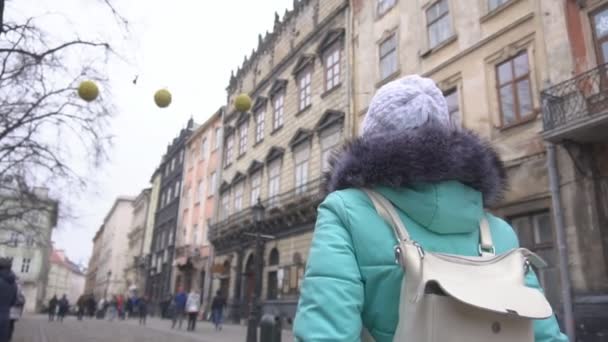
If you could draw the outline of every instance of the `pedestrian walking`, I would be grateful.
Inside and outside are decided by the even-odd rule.
[[[124,298],[122,294],[121,294],[117,296],[117,309],[118,317],[120,320],[124,320]]]
[[[100,298],[99,302],[97,304],[97,319],[104,319],[105,317],[106,310],[107,306],[107,302],[105,298]]]
[[[135,299],[134,295],[133,297],[128,297],[126,301],[125,302],[125,317],[128,319],[130,319],[133,314],[133,300]]]
[[[172,302],[173,303],[172,324],[172,328],[175,328],[177,322],[180,330],[182,327],[182,323],[184,319],[187,299],[187,295],[181,287],[178,292],[175,296]]]
[[[66,294],[64,294],[58,303],[58,308],[59,322],[63,322],[64,319],[69,310],[69,302],[67,298]]]
[[[17,291],[17,295],[16,300],[14,304],[10,309],[8,341],[11,341],[13,334],[16,322],[22,317],[23,311],[25,304],[25,297],[22,291],[22,287],[20,282],[16,279]]]
[[[200,294],[193,290],[188,294],[186,305],[186,311],[188,316],[188,320],[187,331],[195,331],[196,323],[198,316],[200,308]]]
[[[223,311],[226,304],[226,300],[221,291],[222,290],[218,290],[215,296],[212,301],[212,308],[211,306],[212,311],[211,318],[216,330],[222,330]]]
[[[94,318],[96,311],[97,303],[93,294],[90,294],[87,300],[87,305],[89,318],[92,319]]]
[[[17,300],[18,289],[16,283],[16,278],[14,274],[11,270],[12,264],[12,259],[8,258],[0,258],[0,341],[8,341],[10,332],[10,311],[12,306],[14,306]]]
[[[83,318],[85,314],[86,304],[86,297],[83,293],[78,299],[76,304],[77,306],[77,317],[78,321],[82,321]]]
[[[358,341],[362,334],[377,341],[411,340],[401,334],[404,320],[414,314],[400,315],[400,308],[419,310],[419,303],[432,293],[440,293],[440,289],[409,284],[410,274],[404,279],[404,269],[394,261],[413,260],[412,265],[423,264],[426,253],[435,257],[438,252],[476,257],[503,254],[518,248],[518,238],[508,223],[483,210],[500,201],[507,182],[504,165],[492,147],[473,132],[453,126],[443,95],[433,80],[413,75],[385,84],[373,98],[362,124],[360,135],[332,158],[325,186],[327,196],[317,210],[317,220],[294,324],[295,340]],[[533,321],[535,342],[555,342],[568,340],[560,331],[556,319],[552,317]],[[536,275],[531,269],[517,288],[527,295],[542,296],[539,290],[530,292],[529,288],[541,289]],[[430,322],[417,311],[420,324],[405,326],[415,333],[442,330],[442,321]],[[491,321],[483,334],[503,334],[508,327]],[[456,340],[467,334],[459,325],[450,325]],[[419,290],[417,297],[407,298],[401,294],[402,282],[404,291]],[[401,247],[405,242],[414,247],[406,250]],[[440,313],[459,316],[455,310]],[[415,271],[421,273],[429,271],[420,267]],[[454,271],[446,267],[442,273]],[[518,264],[513,270],[521,272]],[[412,270],[412,277],[419,276]]]
[[[58,304],[58,300],[55,294],[49,301],[48,310],[49,321],[54,321],[57,310]]]
[[[111,322],[115,320],[117,316],[117,301],[118,301],[116,296],[113,296],[109,303],[107,310],[108,312],[108,318]]]
[[[148,312],[148,300],[146,296],[142,296],[137,300],[137,304],[139,315],[139,325],[146,325],[146,320]]]

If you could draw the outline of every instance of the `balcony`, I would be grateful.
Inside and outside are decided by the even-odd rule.
[[[608,140],[608,90],[608,64],[604,64],[557,85],[551,87],[541,92],[541,97],[543,105],[543,124],[544,128],[543,137],[548,141],[556,143],[568,140],[583,143],[602,141]]]
[[[264,221],[259,227],[259,232],[279,236],[295,231],[311,229],[311,224],[316,218],[316,209],[322,198],[321,179],[316,179],[302,186],[294,188],[273,198],[265,199],[262,204],[266,210]],[[233,214],[222,220],[211,223],[208,234],[209,240],[218,251],[236,248],[250,241],[251,237],[244,235],[244,233],[256,232],[251,207]]]

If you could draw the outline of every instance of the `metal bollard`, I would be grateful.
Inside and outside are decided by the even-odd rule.
[[[281,342],[281,330],[280,317],[269,314],[262,315],[262,318],[260,324],[260,342]]]

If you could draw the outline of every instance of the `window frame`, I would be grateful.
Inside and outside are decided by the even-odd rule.
[[[310,177],[310,166],[311,148],[309,142],[304,142],[298,146],[294,146],[293,152],[294,160],[294,186],[296,195],[298,195],[307,192],[307,187]],[[298,161],[298,153],[305,153],[307,157],[302,157],[302,160]]]
[[[263,141],[264,139],[265,122],[265,118],[266,112],[265,107],[263,107],[259,109],[254,113],[255,131],[254,143],[257,144]]]
[[[208,152],[208,140],[206,136],[203,138],[201,142],[201,160],[206,160]]]
[[[398,0],[377,0],[376,5],[376,10],[377,16],[378,18],[383,16],[396,6]],[[388,5],[387,7],[381,8],[384,2],[389,2],[387,1],[392,1],[392,4]]]
[[[490,3],[493,0],[486,0],[487,10],[488,13],[490,13],[498,9],[499,9],[508,3],[509,2],[514,0],[496,0],[499,2],[496,6],[492,7]]]
[[[248,127],[249,129],[248,121],[243,121],[238,127],[239,144],[238,147],[238,157],[242,156],[246,153],[248,145]]]
[[[278,204],[278,197],[281,192],[281,183],[282,159],[277,159],[270,162],[268,166],[268,196],[269,202],[271,207]]]
[[[342,61],[342,45],[340,42],[336,42],[326,50],[323,54],[324,76],[324,88],[326,93],[334,89],[339,87],[342,83],[342,76],[341,78],[342,69],[341,65]],[[332,58],[331,64],[329,64],[328,59]],[[335,55],[337,52],[337,60],[335,60]],[[331,77],[328,77],[328,75],[331,71]],[[331,86],[328,84],[331,79]]]
[[[215,136],[214,145],[213,151],[214,151],[220,148],[221,144],[221,127],[216,127],[214,131]]]
[[[426,26],[427,40],[428,48],[431,49],[435,48],[445,42],[449,40],[451,36],[453,36],[452,20],[450,14],[450,7],[449,0],[437,0],[426,8],[425,12]],[[438,25],[438,24],[443,18],[447,17],[448,23],[448,27],[449,31],[447,36],[443,39],[432,45],[431,38],[431,29],[434,25]],[[440,6],[441,2],[445,2],[446,7],[446,11],[440,14],[435,18],[433,20],[429,20],[429,12],[437,6]]]
[[[285,91],[280,91],[272,96],[271,98],[273,109],[273,132],[283,127],[284,121],[285,96]],[[276,104],[280,102],[280,107]]]
[[[218,172],[214,171],[209,175],[210,181],[210,187],[207,189],[208,197],[210,197],[214,196],[216,192],[217,182],[217,173]]]
[[[530,55],[528,50],[525,49],[495,65],[496,87],[500,118],[501,127],[506,128],[518,125],[534,119],[536,112],[534,105],[534,101],[532,76],[532,72],[530,62]],[[514,121],[510,123],[506,124],[503,109],[503,100],[501,94],[501,89],[509,84],[511,89],[511,93],[513,97],[514,117],[515,115]],[[517,83],[527,80],[529,84],[529,98],[532,109],[531,112],[524,116],[520,112],[520,101],[517,89]],[[526,55],[527,63],[527,73],[516,78],[514,63],[515,60],[522,55]],[[500,79],[499,68],[506,63],[511,63],[511,79],[507,82],[501,83]]]
[[[234,185],[234,202],[233,200],[234,209],[235,213],[240,211],[244,209],[243,201],[244,197],[245,189],[245,181],[241,181]]]
[[[258,170],[251,175],[250,180],[250,187],[251,187],[250,191],[251,195],[250,198],[250,202],[251,206],[253,206],[257,203],[258,199],[261,199],[262,180],[263,176],[262,174],[262,170]]]
[[[235,132],[232,132],[227,136],[226,141],[226,148],[224,164],[225,167],[230,166],[232,162],[234,152],[234,148]]]
[[[32,259],[23,257],[22,260],[21,267],[21,271],[20,273],[24,274],[28,274],[30,270],[31,266],[31,263]]]
[[[378,44],[378,57],[379,55],[378,64],[380,81],[384,81],[389,79],[399,71],[399,67],[398,42],[397,31],[391,33],[386,37],[381,40]],[[392,70],[384,76],[383,69],[383,61],[392,53],[394,53],[395,63],[395,70]],[[387,52],[383,54],[382,51],[384,43],[385,45],[389,40],[394,40],[394,46]]]
[[[604,37],[599,37],[596,29],[595,20],[596,16],[605,11],[608,11],[608,5],[604,5],[594,10],[589,14],[589,18],[592,34],[592,42],[597,60],[596,65],[602,65],[608,63],[608,55],[604,57],[603,51],[601,47],[603,43],[608,43],[608,33],[603,36]]]
[[[297,83],[298,93],[298,106],[299,112],[301,112],[312,106],[312,83],[313,69],[312,65],[308,65],[298,72],[296,79]],[[304,84],[301,82],[305,82]]]
[[[451,124],[456,128],[462,128],[462,114],[460,100],[460,90],[458,86],[455,86],[443,92],[443,95],[446,101],[446,104],[448,108],[448,113]],[[453,106],[451,109],[448,99],[451,96],[455,96],[456,110],[453,110]],[[458,122],[454,121],[454,113],[458,113],[457,118],[458,116]]]

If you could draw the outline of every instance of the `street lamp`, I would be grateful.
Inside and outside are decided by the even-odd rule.
[[[107,282],[105,291],[104,298],[107,298],[108,291],[110,283],[111,276],[112,272],[110,271],[108,271],[107,274]]]
[[[260,299],[262,290],[263,260],[264,240],[272,240],[276,237],[269,235],[265,235],[260,233],[262,223],[264,219],[265,209],[259,198],[257,204],[252,207],[252,212],[254,224],[254,233],[245,233],[245,235],[255,237],[255,251],[254,255],[255,267],[255,280],[254,297],[250,307],[250,311],[248,320],[247,337],[247,342],[257,342],[257,326],[260,319],[261,311],[261,306]]]

